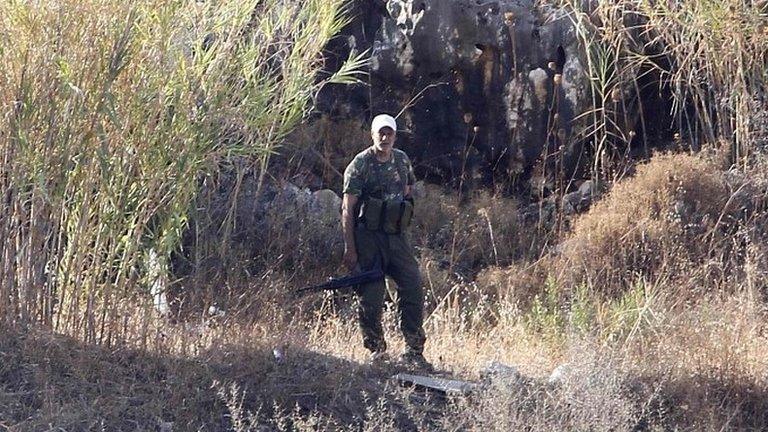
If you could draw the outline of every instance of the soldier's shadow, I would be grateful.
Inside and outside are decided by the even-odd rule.
[[[173,430],[232,430],[234,418],[251,419],[257,424],[268,425],[278,417],[289,418],[294,412],[301,416],[313,414],[341,427],[360,428],[370,408],[386,397],[389,408],[397,412],[395,421],[407,429],[410,422],[395,393],[399,391],[391,379],[391,371],[296,347],[284,347],[276,354],[272,347],[255,342],[253,346],[217,346],[192,357],[182,357],[162,352],[88,345],[68,337],[41,332],[0,334],[0,356],[4,360],[0,372],[3,385],[0,395],[0,407],[11,407],[4,411],[5,422],[25,430],[46,426],[68,430],[87,430],[97,426],[106,430],[158,430],[162,424],[173,424]]]

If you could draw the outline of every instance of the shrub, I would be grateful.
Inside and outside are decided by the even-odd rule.
[[[546,257],[532,263],[524,261],[505,267],[490,267],[481,271],[476,278],[476,282],[482,291],[493,293],[507,301],[513,302],[523,309],[527,308],[537,295],[543,292],[550,270],[551,259]]]
[[[743,196],[735,193],[724,172],[707,157],[678,154],[658,155],[648,162],[639,166],[635,177],[616,184],[607,196],[587,213],[574,221],[572,232],[563,243],[556,267],[564,281],[573,285],[585,282],[596,291],[612,295],[627,288],[638,276],[653,280],[664,274],[682,276],[689,270],[703,264],[710,258],[727,252],[728,245],[720,241],[735,229],[747,204]]]

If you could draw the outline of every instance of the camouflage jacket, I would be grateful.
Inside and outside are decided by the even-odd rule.
[[[381,162],[377,160],[372,148],[370,147],[356,155],[344,172],[343,193],[355,195],[359,197],[361,201],[365,201],[369,197],[387,200],[403,200],[406,185],[414,185],[415,179],[411,163],[406,153],[398,149],[392,149],[392,156],[389,161]]]

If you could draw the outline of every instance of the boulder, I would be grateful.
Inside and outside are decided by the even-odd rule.
[[[491,361],[484,369],[480,371],[480,375],[484,382],[497,382],[495,383],[503,382],[507,385],[519,382],[523,377],[517,367],[504,364],[497,361]]]
[[[340,230],[342,200],[334,191],[327,189],[312,192],[309,202],[309,216],[315,220],[326,225],[333,226],[338,226]]]
[[[582,198],[587,199],[591,199],[596,193],[595,189],[595,185],[592,180],[585,181],[579,186],[578,191],[582,196]]]

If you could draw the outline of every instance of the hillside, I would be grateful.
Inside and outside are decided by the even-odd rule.
[[[0,207],[0,426],[7,430],[303,431],[318,430],[400,431],[551,430],[768,430],[768,263],[768,107],[765,90],[768,55],[768,6],[761,2],[692,0],[688,2],[500,0],[496,2],[272,0],[205,2],[90,0],[0,4],[0,113]],[[399,363],[371,364],[357,324],[357,298],[350,289],[293,297],[290,291],[342,274],[341,182],[344,168],[370,141],[368,119],[383,111],[399,114],[396,146],[410,154],[416,172],[414,221],[407,234],[420,268],[425,299],[426,357],[437,369],[429,376],[465,382],[473,391],[449,395],[401,385],[393,376],[414,370]],[[392,356],[404,351],[397,307],[387,294],[383,323]]]

